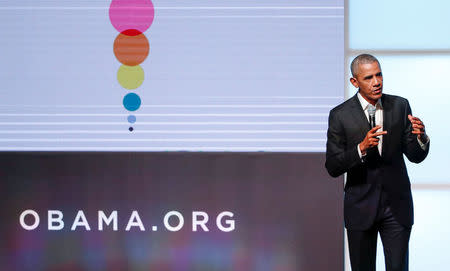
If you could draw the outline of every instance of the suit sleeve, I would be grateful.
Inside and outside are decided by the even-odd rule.
[[[405,128],[403,132],[402,150],[404,154],[405,154],[409,161],[416,163],[420,163],[425,159],[427,155],[429,150],[429,146],[430,142],[429,142],[422,148],[419,143],[416,135],[412,133],[412,125],[408,118],[408,115],[412,114],[410,106],[408,101],[406,100],[405,114],[404,121],[405,121],[404,126]]]
[[[327,136],[326,155],[326,161],[325,166],[328,172],[332,177],[336,177],[346,172],[350,169],[362,163],[357,150],[357,145],[353,146],[348,146],[346,139],[345,131],[339,118],[336,112],[332,110],[329,115]]]

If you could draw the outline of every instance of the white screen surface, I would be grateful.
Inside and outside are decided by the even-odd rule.
[[[0,150],[44,150],[205,151],[292,151],[321,152],[325,150],[328,111],[343,100],[342,90],[344,31],[343,1],[257,1],[228,1],[222,4],[209,1],[155,1],[153,23],[144,33],[149,43],[149,55],[140,65],[144,74],[143,84],[134,90],[125,89],[118,81],[118,72],[121,65],[114,53],[114,42],[119,33],[112,25],[109,15],[111,1],[1,1],[0,6],[0,26],[3,36],[0,48],[2,55],[0,105]],[[142,100],[138,110],[131,112],[124,107],[123,100],[127,93],[136,93]],[[128,116],[134,116],[137,122],[129,123]]]

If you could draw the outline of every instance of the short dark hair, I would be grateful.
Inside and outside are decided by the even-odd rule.
[[[375,62],[377,62],[380,67],[380,64],[377,58],[372,55],[368,54],[361,54],[356,57],[355,57],[351,63],[351,72],[353,77],[355,77],[358,71],[359,65],[362,64],[367,64]]]

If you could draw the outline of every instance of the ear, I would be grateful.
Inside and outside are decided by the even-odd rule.
[[[357,78],[351,77],[350,80],[351,84],[356,88],[359,88],[359,85],[357,80],[355,79]]]

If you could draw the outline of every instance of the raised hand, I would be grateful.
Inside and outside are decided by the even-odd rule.
[[[378,136],[387,134],[387,131],[383,131],[377,132],[381,127],[382,126],[377,125],[367,132],[366,136],[362,142],[359,145],[360,150],[363,155],[364,155],[369,148],[377,146],[379,144],[379,140]]]
[[[417,135],[420,141],[426,141],[425,126],[423,122],[418,118],[411,115],[408,115],[408,119],[409,119],[412,125],[412,133]]]

